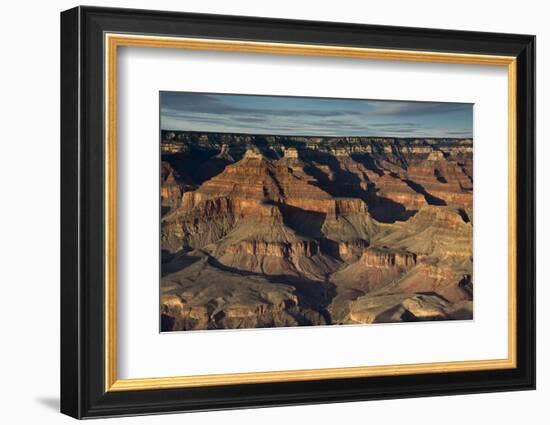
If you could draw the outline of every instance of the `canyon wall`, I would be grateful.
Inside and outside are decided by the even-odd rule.
[[[394,321],[463,319],[472,317],[472,239],[473,143],[471,139],[403,139],[391,138],[275,136],[181,132],[162,132],[161,202],[162,298],[163,330],[178,330],[364,323]]]

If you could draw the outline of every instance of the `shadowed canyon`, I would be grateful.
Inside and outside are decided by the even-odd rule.
[[[169,331],[376,323],[473,319],[472,243],[472,165],[473,139],[283,136],[161,131],[161,287],[160,306],[162,331]]]

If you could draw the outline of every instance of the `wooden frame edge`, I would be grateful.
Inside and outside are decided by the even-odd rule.
[[[517,60],[515,59],[508,64],[508,295],[508,356],[514,368],[517,367]]]
[[[516,117],[517,113],[517,59],[513,56],[507,56],[387,49],[378,49],[321,45],[279,43],[214,39],[134,35],[111,33],[104,33],[105,59],[105,188],[105,367],[104,374],[105,392],[111,392],[264,383],[404,375],[420,373],[437,373],[513,369],[517,367],[517,223],[517,183],[516,179],[517,143]],[[116,100],[117,49],[121,46],[167,48],[271,54],[278,54],[419,62],[506,66],[508,74],[508,276],[508,358],[504,359],[356,367],[225,374],[126,379],[117,379],[116,330]]]
[[[341,368],[312,369],[266,372],[220,374],[189,376],[181,376],[160,378],[126,379],[115,380],[107,391],[129,391],[157,389],[165,389],[247,384],[253,384],[275,382],[312,381],[326,379],[342,379],[371,377],[412,375],[419,373],[439,373],[507,369],[515,368],[515,362],[509,358],[501,360],[473,361],[409,364],[386,366],[347,367]]]

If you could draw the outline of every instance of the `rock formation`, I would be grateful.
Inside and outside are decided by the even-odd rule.
[[[161,178],[161,241],[162,257],[161,306],[163,330],[179,330],[364,323],[403,321],[468,319],[472,317],[473,284],[472,279],[472,139],[411,139],[344,137],[299,137],[180,132],[163,132]]]

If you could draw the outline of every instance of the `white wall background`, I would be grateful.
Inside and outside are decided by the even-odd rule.
[[[69,423],[71,419],[58,414],[59,348],[59,18],[59,12],[79,3],[56,0],[48,2],[5,2],[0,18],[2,64],[0,68],[0,187],[2,198],[0,210],[0,377],[0,420],[4,423]],[[95,5],[160,9],[229,14],[487,31],[529,33],[537,35],[538,113],[538,235],[538,390],[534,392],[507,393],[293,407],[117,419],[109,421],[131,424],[156,423],[226,424],[299,423],[334,424],[344,420],[390,424],[459,424],[491,422],[505,425],[525,422],[546,423],[550,416],[546,405],[550,397],[550,313],[544,301],[550,297],[548,282],[550,275],[544,264],[550,253],[546,238],[550,236],[550,223],[544,218],[549,214],[550,202],[545,196],[550,178],[550,167],[541,161],[550,156],[550,125],[544,117],[549,116],[550,33],[544,1],[464,1],[458,2],[424,1],[360,2],[349,0],[329,1],[311,1],[281,0],[266,2],[250,0],[158,0],[96,1]]]

